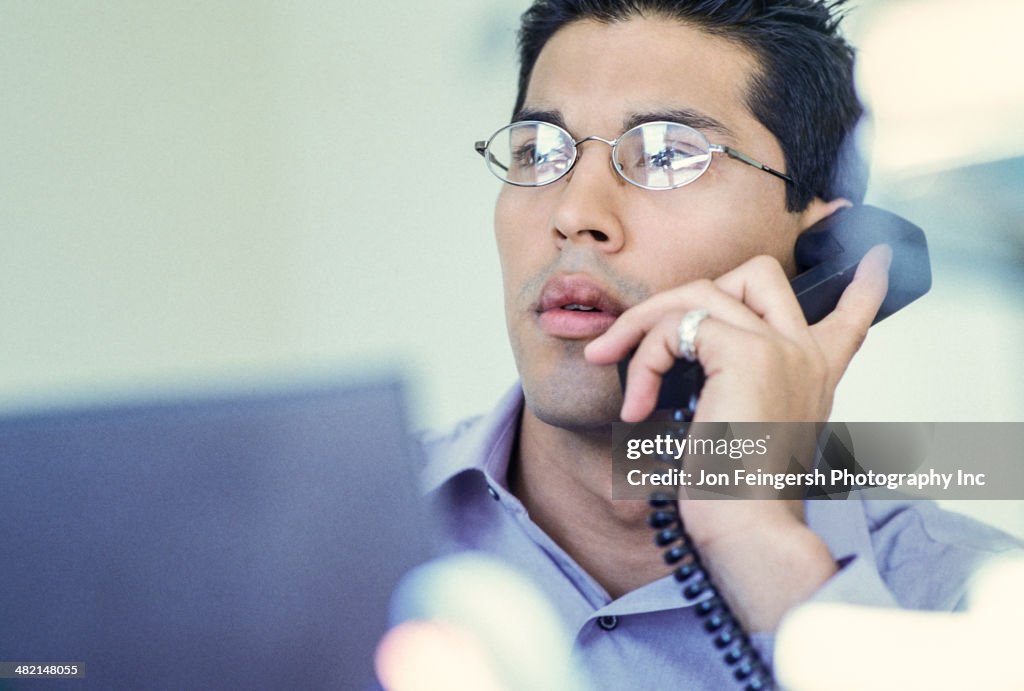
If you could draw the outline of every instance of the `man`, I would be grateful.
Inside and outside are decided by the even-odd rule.
[[[826,4],[815,1],[538,0],[523,17],[519,92],[511,125],[477,148],[504,183],[495,210],[495,232],[502,266],[507,324],[521,382],[489,415],[427,440],[427,484],[441,511],[451,548],[487,550],[526,572],[543,588],[575,635],[575,653],[597,687],[613,689],[647,687],[662,681],[680,688],[764,687],[755,668],[739,683],[694,611],[707,592],[685,597],[653,544],[646,503],[611,500],[611,423],[642,420],[652,411],[662,375],[686,349],[700,361],[708,377],[694,415],[697,421],[811,421],[828,419],[836,385],[863,339],[886,291],[889,249],[879,246],[866,257],[834,313],[809,328],[787,283],[794,273],[793,247],[797,237],[814,223],[862,198],[865,180],[849,162],[847,143],[862,111],[852,86],[852,54]],[[762,659],[771,661],[772,633],[787,610],[809,600],[948,609],[959,603],[966,575],[978,559],[1011,543],[926,505],[867,505],[856,502],[680,502],[679,511],[702,562]],[[624,397],[614,364],[635,348]],[[969,549],[958,544],[967,533],[981,540]]]

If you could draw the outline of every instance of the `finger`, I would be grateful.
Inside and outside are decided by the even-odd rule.
[[[838,380],[861,345],[886,295],[888,288],[888,272],[892,258],[892,248],[887,245],[878,245],[871,249],[859,264],[853,280],[843,293],[835,309],[821,321],[811,327],[812,334],[824,353],[834,380]]]
[[[789,281],[778,260],[769,256],[757,256],[715,279],[715,284],[744,304],[754,313],[785,336],[794,340],[805,338],[807,323]]]
[[[626,422],[638,422],[646,419],[655,408],[663,375],[674,365],[678,358],[678,335],[677,326],[683,315],[677,313],[669,313],[645,335],[634,353],[627,370],[626,385],[620,417]],[[702,325],[709,319],[705,319]]]
[[[668,317],[649,332],[637,348],[632,358],[627,372],[626,385],[620,417],[624,422],[639,422],[647,418],[655,408],[664,374],[679,360],[677,322],[673,316]],[[693,339],[697,357],[709,376],[721,366],[714,358],[727,360],[748,345],[752,332],[709,316],[701,322]]]
[[[758,316],[733,297],[708,280],[700,280],[658,294],[624,312],[607,331],[586,346],[584,353],[587,360],[595,364],[608,364],[621,360],[650,332],[670,314],[674,315],[673,334],[678,328],[679,322],[686,312],[696,309],[705,309],[717,319],[751,330],[764,329]]]

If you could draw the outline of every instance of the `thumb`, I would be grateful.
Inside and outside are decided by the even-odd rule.
[[[872,248],[861,261],[850,284],[844,291],[835,309],[821,321],[811,327],[812,334],[824,354],[833,384],[837,383],[845,371],[853,357],[865,340],[867,333],[887,293],[889,270],[892,259],[892,248],[887,245],[879,245]]]

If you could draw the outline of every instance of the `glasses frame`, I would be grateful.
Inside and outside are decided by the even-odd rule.
[[[484,158],[488,165],[488,170],[504,183],[520,187],[539,187],[551,184],[565,177],[574,167],[580,156],[580,144],[590,141],[598,141],[611,146],[611,159],[614,169],[622,179],[638,188],[655,191],[662,191],[680,188],[696,181],[707,171],[713,159],[713,154],[722,154],[779,178],[791,185],[795,185],[793,178],[731,147],[711,143],[702,132],[685,124],[667,121],[654,121],[640,124],[628,130],[613,141],[594,135],[575,140],[570,133],[561,127],[550,122],[535,120],[525,120],[511,123],[500,128],[486,140],[475,141],[474,150]],[[619,142],[636,131],[650,125],[672,125],[690,130],[707,144],[709,154],[708,161],[696,176],[689,180],[667,187],[657,187],[640,184],[625,175],[616,155]],[[491,143],[506,130],[525,125],[541,125],[559,130],[573,145],[572,158],[565,170],[553,179],[540,183],[514,182],[503,177],[495,170],[493,165],[508,171],[489,150]]]

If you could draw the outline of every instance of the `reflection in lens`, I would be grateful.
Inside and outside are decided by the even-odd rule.
[[[699,177],[710,164],[711,156],[707,142],[701,133],[683,125],[659,122],[646,124],[629,131],[620,139],[616,152],[616,163],[621,173],[633,182],[645,187],[656,188],[669,188],[682,186]]]
[[[541,185],[555,180],[565,172],[572,162],[574,145],[564,132],[557,127],[543,123],[516,123],[499,132],[491,143],[489,163],[493,171],[504,180],[518,185]]]
[[[555,179],[565,171],[571,159],[572,144],[567,142],[562,131],[554,127],[543,125],[537,125],[536,150],[534,161],[536,172],[536,182],[543,183]]]

